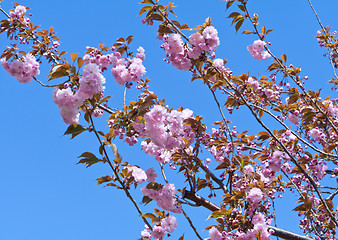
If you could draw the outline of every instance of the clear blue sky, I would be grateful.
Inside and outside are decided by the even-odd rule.
[[[2,108],[0,122],[1,128],[0,207],[0,240],[61,240],[138,239],[144,225],[133,206],[121,192],[113,189],[96,186],[96,178],[112,173],[107,166],[99,164],[87,169],[83,166],[76,165],[77,157],[87,150],[98,154],[96,138],[86,133],[72,140],[63,134],[67,127],[62,121],[57,106],[53,103],[51,89],[43,88],[36,83],[20,84],[0,67],[0,76],[3,91],[0,97]],[[141,6],[137,1],[110,1],[66,0],[52,1],[26,0],[19,3],[31,7],[32,21],[46,28],[53,26],[61,40],[60,49],[70,52],[79,52],[84,55],[86,46],[98,46],[98,42],[110,46],[119,38],[134,34],[133,49],[143,46],[146,51],[145,65],[151,88],[159,98],[165,98],[168,105],[174,108],[185,107],[204,117],[207,125],[221,118],[208,90],[198,81],[191,83],[189,73],[180,71],[162,61],[165,56],[164,51],[160,48],[161,42],[156,39],[156,27],[143,25],[140,17],[136,17]],[[277,55],[288,54],[288,62],[296,66],[302,66],[302,73],[310,78],[307,87],[329,89],[327,82],[332,76],[332,71],[327,59],[323,57],[324,49],[319,48],[315,38],[319,26],[306,0],[256,1],[251,0],[248,5],[250,10],[259,14],[261,23],[274,30],[267,38],[272,44],[269,48]],[[225,12],[225,3],[220,0],[196,1],[176,0],[176,12],[179,21],[193,27],[203,23],[208,16],[212,17],[212,22],[219,32],[221,43],[216,55],[229,60],[227,65],[235,74],[268,75],[265,70],[271,60],[259,61],[252,58],[245,47],[256,39],[251,36],[236,34],[227,17],[230,12]],[[141,166],[158,168],[157,162],[139,151],[140,147],[131,148],[122,142],[117,142],[119,150],[125,160]],[[338,2],[334,0],[317,1],[313,3],[324,25],[331,25],[334,29],[338,29],[337,13]],[[289,211],[292,207],[285,198],[278,206],[283,215],[279,220],[279,226],[293,231],[298,222]],[[108,73],[106,87],[108,92],[112,97],[109,103],[111,107],[121,107],[123,88],[115,83],[112,77]],[[230,117],[241,130],[250,129],[253,133],[257,131],[254,121],[247,118],[243,110]],[[208,212],[201,209],[193,209],[192,220],[202,229],[213,221],[205,222]],[[189,228],[180,227],[172,240],[185,233],[185,239],[196,239]],[[0,35],[0,48],[1,52],[9,44],[4,35]],[[44,81],[48,73],[48,67],[45,63],[41,70],[40,80]],[[5,10],[9,10],[12,6],[10,1],[6,0],[1,4]],[[142,196],[137,192],[135,197],[139,203]],[[244,24],[241,30],[251,29],[249,25]],[[135,95],[128,95],[127,100],[135,100]],[[169,174],[169,180],[176,178],[177,174]],[[179,219],[181,225],[185,219]]]

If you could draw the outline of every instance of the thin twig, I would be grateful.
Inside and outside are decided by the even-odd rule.
[[[212,179],[218,184],[225,194],[228,193],[227,187],[224,184],[222,180],[218,178],[204,165],[203,165],[199,159],[197,159],[197,162],[200,167],[206,172],[206,174],[210,175],[211,179]]]
[[[299,194],[300,197],[304,199],[305,199],[303,195],[302,196],[302,192],[299,188],[292,180],[287,174],[284,170],[281,170],[283,174],[284,174],[286,178],[287,177],[290,183],[292,184]],[[312,229],[314,229],[317,235],[323,240],[325,240],[318,231],[317,227],[313,225],[313,224],[312,220],[311,223]],[[311,213],[313,214],[313,218],[317,221],[319,222],[313,209],[311,209]],[[318,224],[317,225],[318,227]]]
[[[162,163],[159,163],[161,168],[161,172],[164,179],[167,184],[168,182],[168,181],[165,174],[164,170],[163,165]]]
[[[122,188],[127,196],[131,201],[132,202],[139,213],[144,222],[149,228],[151,231],[152,229],[152,227],[145,217],[144,217],[142,212],[140,208],[138,206],[136,202],[133,198],[124,184],[124,183],[120,178],[118,173],[111,162],[105,148],[105,146],[102,142],[99,135],[96,130],[95,127],[93,120],[90,114],[88,114],[93,130],[100,144],[100,146],[102,146],[103,151],[109,165],[113,171],[116,178],[122,187]]]
[[[277,222],[275,208],[275,203],[273,199],[271,199],[272,203],[273,210],[274,224],[276,228],[277,226]],[[277,235],[277,240],[279,240],[278,236]]]
[[[302,92],[305,94],[308,99],[324,117],[325,117],[329,124],[338,136],[338,130],[331,120],[323,111],[318,105],[305,90],[301,88]],[[266,47],[265,46],[266,51],[271,55],[280,66],[283,72],[287,71],[287,67],[270,51],[271,50]],[[256,33],[260,40],[264,40],[260,33],[259,32],[256,25],[252,19],[249,13],[247,8],[245,6],[246,13],[252,24],[256,32]],[[288,76],[297,84],[297,80],[293,76],[289,75]]]
[[[45,87],[56,87],[60,85],[60,84],[53,85],[47,85],[43,83],[35,77],[32,78],[42,86]],[[69,81],[68,79],[66,82],[62,83],[61,84],[63,84]]]
[[[338,189],[336,189],[336,191],[330,194],[330,195],[327,199],[333,200],[333,199],[338,193]]]
[[[201,240],[203,240],[203,239],[199,234],[192,222],[188,215],[187,215],[183,209],[182,208],[182,212],[184,216],[185,216],[189,223],[191,227],[194,231],[197,237]]]
[[[328,206],[326,202],[312,177],[305,171],[286,147],[274,134],[262,121],[253,110],[247,103],[246,99],[242,96],[242,94],[232,87],[232,86],[226,77],[225,79],[227,83],[236,93],[243,101],[245,103],[256,119],[261,125],[274,139],[282,148],[285,153],[289,156],[292,161],[306,178],[310,181],[311,185],[313,186],[319,197],[325,209],[329,216],[336,226],[338,226],[338,223],[336,219],[333,215]],[[336,133],[338,136],[338,131],[337,129],[329,118],[322,110],[317,104],[308,94],[305,90],[302,89],[303,92],[313,104],[319,111],[321,113],[326,117],[326,119],[329,123]],[[254,23],[245,5],[245,10],[247,14],[247,15],[256,31],[257,34],[260,39],[263,40],[261,35],[260,35],[256,25]],[[286,67],[279,59],[274,56],[268,48],[266,48],[269,53],[278,62],[284,71]],[[296,83],[296,78],[295,80],[293,76],[289,76],[295,81]],[[216,67],[215,65],[216,69],[219,69]]]
[[[328,32],[327,33],[326,29],[323,25],[320,19],[313,6],[310,0],[308,0],[310,6],[315,15],[320,26],[324,32],[325,33],[327,34]],[[336,80],[338,77],[335,70],[334,64],[332,59],[330,57],[330,62],[333,69],[333,70]]]
[[[5,14],[7,18],[11,18],[9,14],[3,9],[2,10],[1,3],[0,1],[0,11],[4,14]]]

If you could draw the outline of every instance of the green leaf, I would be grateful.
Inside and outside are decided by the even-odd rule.
[[[86,128],[85,128],[78,124],[73,124],[69,126],[64,134],[65,135],[70,135],[70,134],[72,135],[71,139],[72,139],[76,136],[85,131],[86,131]]]

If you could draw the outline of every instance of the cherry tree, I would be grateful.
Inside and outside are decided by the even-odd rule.
[[[37,25],[29,14],[30,8],[15,2],[12,10],[0,9],[4,15],[0,31],[12,44],[4,48],[1,57],[1,64],[11,77],[24,84],[38,84],[51,92],[51,99],[59,109],[60,117],[67,126],[65,134],[77,139],[87,133],[93,136],[93,144],[97,145],[95,152],[91,150],[79,153],[79,164],[89,167],[100,164],[108,166],[109,170],[97,177],[97,184],[112,188],[121,194],[114,201],[129,200],[144,228],[138,230],[140,239],[162,239],[177,235],[179,239],[184,239],[184,234],[174,232],[178,225],[184,225],[187,232],[189,227],[193,238],[214,240],[229,239],[335,239],[335,230],[338,223],[335,199],[337,192],[337,162],[338,112],[337,99],[325,96],[318,91],[308,89],[306,83],[309,79],[298,64],[289,62],[287,53],[272,50],[273,43],[268,40],[273,31],[251,8],[251,1],[237,0],[224,2],[225,13],[238,36],[253,40],[243,51],[256,61],[265,66],[264,73],[254,75],[244,69],[233,71],[229,66],[232,57],[217,52],[222,39],[211,18],[207,18],[197,26],[190,26],[177,16],[175,3],[149,0],[143,0],[140,4],[138,21],[142,21],[146,31],[156,32],[158,45],[162,50],[164,62],[172,67],[170,71],[185,71],[193,83],[198,83],[209,92],[209,104],[218,109],[218,120],[209,125],[207,118],[188,106],[175,108],[167,104],[165,97],[154,92],[151,85],[155,80],[149,78],[145,62],[147,49],[141,46],[134,48],[132,35],[121,37],[112,45],[100,43],[96,46],[87,46],[82,55],[69,49],[63,50],[60,39],[53,27],[45,28]],[[308,5],[320,26],[314,38],[318,45],[324,49],[327,63],[332,67],[329,82],[332,92],[336,92],[338,62],[337,39],[330,28],[323,25],[312,4],[309,0]],[[282,201],[298,214],[300,234],[278,226],[275,204]],[[141,160],[127,159],[123,152],[140,150],[153,159],[150,168]],[[122,105],[111,104],[108,92],[113,80],[121,89]],[[235,112],[246,110],[246,118],[256,123],[256,130],[246,129],[245,122],[232,120]],[[44,64],[49,67],[46,80],[41,68]],[[191,218],[191,211],[203,213],[197,218]],[[201,228],[199,222],[207,220],[207,224]],[[141,195],[141,201],[137,201],[134,195]]]

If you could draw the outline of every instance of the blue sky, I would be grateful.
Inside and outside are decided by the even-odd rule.
[[[95,136],[86,133],[72,140],[63,134],[67,127],[62,121],[57,106],[53,103],[51,89],[43,88],[36,83],[20,84],[0,67],[0,76],[3,91],[0,97],[2,104],[2,112],[0,120],[2,131],[1,135],[0,200],[0,239],[9,240],[55,240],[134,239],[139,238],[144,225],[133,206],[121,192],[96,185],[96,178],[110,174],[108,166],[98,164],[89,168],[76,164],[78,156],[87,151],[99,153]],[[205,123],[209,124],[220,119],[217,109],[208,90],[198,81],[191,83],[189,72],[182,72],[163,62],[164,52],[160,47],[161,42],[156,39],[156,27],[143,25],[140,17],[136,17],[141,6],[137,1],[91,1],[67,0],[51,1],[26,0],[18,2],[31,7],[32,21],[46,28],[53,26],[61,41],[60,49],[70,52],[84,54],[86,46],[98,46],[99,42],[110,46],[120,37],[135,36],[131,48],[135,51],[140,46],[145,47],[147,76],[151,79],[150,88],[160,99],[165,98],[168,105],[174,108],[184,107],[205,118]],[[308,87],[316,89],[323,88],[325,94],[329,88],[328,81],[332,76],[332,71],[327,59],[323,57],[324,49],[319,48],[315,36],[319,26],[306,0],[298,1],[287,0],[283,1],[251,1],[248,6],[251,11],[259,14],[261,23],[274,30],[267,38],[273,44],[269,47],[278,57],[285,52],[288,56],[288,62],[296,66],[301,66],[303,74],[309,76]],[[231,11],[225,12],[225,3],[220,0],[197,1],[176,0],[176,12],[179,21],[193,27],[203,23],[206,17],[210,16],[214,25],[218,30],[221,43],[215,56],[228,59],[227,67],[237,75],[244,73],[257,76],[268,74],[265,70],[271,60],[259,61],[252,58],[245,47],[257,39],[253,37],[236,33],[227,17]],[[158,169],[157,162],[140,151],[140,147],[131,148],[122,142],[117,142],[119,150],[125,160],[147,168],[153,166]],[[338,1],[328,0],[324,2],[314,1],[313,3],[324,25],[329,25],[338,30],[336,10],[338,6]],[[108,73],[106,86],[108,94],[112,96],[109,102],[111,107],[121,107],[123,102],[123,88],[114,82],[113,78]],[[278,222],[279,226],[295,231],[297,222],[295,214],[289,213],[290,204],[285,198],[277,207],[284,213]],[[240,130],[250,129],[253,133],[257,131],[256,125],[243,109],[229,117]],[[191,209],[192,220],[202,230],[210,222],[205,222],[208,212],[202,209]],[[173,239],[185,233],[185,239],[194,239],[192,231],[188,228],[180,227]],[[40,80],[44,81],[48,73],[48,67],[45,63],[41,70]],[[4,35],[0,35],[0,49],[3,50],[9,44]],[[12,6],[10,1],[6,0],[1,4],[5,10],[9,10]],[[134,100],[137,95],[135,91],[127,96],[127,100]],[[138,192],[133,194],[137,201],[141,202],[141,196]],[[175,172],[169,175],[169,180],[178,178]],[[244,24],[241,30],[250,29],[250,25]],[[104,120],[100,120],[100,125],[104,129]],[[179,223],[185,223],[183,218]]]

